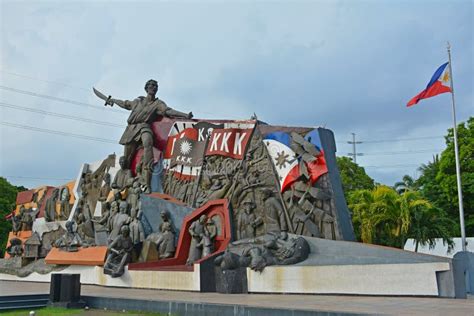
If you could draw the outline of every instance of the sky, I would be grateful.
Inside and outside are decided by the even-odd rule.
[[[407,101],[424,89],[435,70],[448,60],[446,42],[450,40],[458,123],[473,115],[474,67],[473,1],[234,1],[224,2],[210,1],[0,1],[0,174],[14,184],[31,188],[45,184],[58,185],[75,178],[82,163],[98,161],[113,152],[120,154],[123,150],[118,141],[126,124],[128,111],[106,107],[92,94],[92,86],[119,99],[132,99],[144,94],[144,83],[151,78],[158,79],[160,86],[158,96],[170,106],[181,111],[192,111],[197,118],[228,119],[247,119],[255,112],[259,119],[274,125],[305,126],[323,126],[334,131],[339,156],[345,156],[353,150],[349,142],[356,133],[357,151],[364,154],[356,159],[377,182],[392,185],[406,174],[417,178],[417,168],[445,148],[443,136],[452,125],[451,95],[447,93],[421,102],[412,108],[406,108]],[[94,140],[77,138],[63,133],[86,135]],[[41,132],[37,129],[59,131],[61,135]],[[80,104],[61,102],[54,98],[71,100]],[[68,119],[63,116],[79,117],[82,121]],[[89,120],[109,123],[104,125]]]

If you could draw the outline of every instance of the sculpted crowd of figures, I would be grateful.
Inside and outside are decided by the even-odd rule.
[[[116,158],[115,154],[109,156],[96,168],[85,167],[76,185],[78,196],[73,196],[68,186],[56,188],[48,195],[44,194],[35,203],[44,206],[44,220],[48,226],[58,222],[66,222],[60,236],[50,242],[50,246],[73,253],[83,247],[108,246],[108,252],[103,272],[117,278],[123,274],[128,263],[147,260],[151,257],[143,253],[151,247],[157,251],[154,260],[166,260],[175,256],[181,222],[173,223],[174,214],[167,208],[152,210],[159,218],[159,226],[145,231],[142,201],[144,195],[154,192],[162,193],[183,203],[192,211],[213,200],[226,199],[231,210],[234,243],[214,261],[223,269],[246,267],[261,271],[265,266],[279,264],[292,264],[305,259],[309,252],[309,247],[303,236],[342,240],[337,220],[335,202],[320,140],[316,130],[309,128],[272,127],[254,118],[244,121],[213,121],[193,120],[193,114],[180,112],[169,107],[157,97],[158,82],[150,79],[145,85],[146,96],[141,96],[131,101],[108,97],[94,88],[94,93],[108,105],[116,105],[130,112],[126,128],[119,142],[125,149],[118,161],[119,169],[115,170]],[[214,252],[217,238],[223,226],[222,219],[201,215],[183,232],[191,237],[186,263],[190,265]],[[31,230],[38,210],[22,208],[12,218],[14,235],[23,230]],[[11,256],[21,256],[17,240],[8,248]],[[157,138],[161,128],[169,137],[164,141]],[[162,156],[155,157],[155,150]]]

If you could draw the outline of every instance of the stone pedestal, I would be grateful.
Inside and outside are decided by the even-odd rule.
[[[240,268],[232,270],[223,270],[219,267],[215,267],[216,278],[216,291],[219,293],[231,294],[248,293],[247,277],[246,268]]]
[[[49,305],[51,306],[69,308],[82,308],[85,306],[85,302],[81,300],[81,291],[80,274],[51,274],[50,292],[50,296]]]

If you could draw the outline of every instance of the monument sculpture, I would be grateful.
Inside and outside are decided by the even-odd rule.
[[[172,228],[171,224],[168,222],[164,222],[161,228],[161,233],[158,237],[155,243],[157,248],[158,254],[160,259],[170,258],[174,256],[176,248],[175,245],[175,235]]]
[[[131,253],[133,249],[133,241],[129,235],[130,231],[128,225],[123,225],[120,230],[120,235],[118,235],[108,247],[109,251],[104,267],[104,273],[109,274],[113,277],[117,277],[121,276],[124,272],[125,265],[128,263],[131,258]]]
[[[56,220],[57,216],[56,209],[56,202],[58,201],[59,197],[59,189],[55,188],[57,189],[54,189],[52,194],[49,199],[46,200],[45,215],[45,219],[47,222],[51,222]]]
[[[21,228],[22,231],[31,231],[32,229],[33,224],[34,220],[35,219],[38,212],[38,210],[35,211],[31,209],[27,209],[23,206],[21,206],[19,212],[20,216]]]
[[[103,204],[102,205],[107,201],[109,194],[111,190],[111,178],[109,173],[105,173],[104,178],[104,183],[101,188],[100,191],[98,201],[99,201]]]
[[[255,238],[237,241],[232,244],[225,253],[217,257],[214,262],[224,270],[230,270],[242,267],[248,267],[256,271],[263,271],[264,268],[271,265],[288,265],[297,263],[305,260],[308,256],[310,252],[310,247],[307,241],[302,237],[289,237],[285,231],[280,233],[271,233]]]
[[[59,218],[62,220],[66,220],[69,218],[71,206],[70,203],[70,193],[68,188],[64,186],[61,190],[59,203],[60,201],[60,213]]]
[[[209,252],[212,247],[212,243],[215,236],[214,232],[210,232],[206,226],[208,219],[206,215],[202,215],[198,220],[192,223],[189,229],[189,233],[192,237],[190,246],[189,255],[186,263],[189,265],[209,254]]]
[[[10,256],[11,257],[21,257],[23,254],[23,248],[22,246],[23,242],[18,238],[14,238],[10,240],[10,245],[6,248],[7,252]]]
[[[262,218],[258,216],[253,212],[255,205],[250,199],[243,200],[243,209],[240,213],[238,217],[237,224],[237,239],[241,239],[252,238],[256,237],[256,231],[257,227],[263,224]]]
[[[15,210],[9,215],[13,228],[9,238],[8,254],[21,264],[14,268],[17,276],[30,257],[34,258],[40,268],[31,264],[27,270],[49,273],[57,268],[75,270],[79,264],[92,284],[194,291],[223,291],[237,287],[236,292],[315,293],[342,293],[379,294],[378,289],[389,289],[393,264],[411,278],[415,272],[414,263],[422,263],[430,269],[427,281],[418,279],[416,287],[406,287],[396,294],[405,294],[413,288],[422,288],[421,295],[438,295],[451,292],[453,276],[452,261],[405,254],[389,249],[344,242],[355,239],[336,163],[336,143],[330,130],[319,127],[277,126],[265,123],[255,118],[240,120],[218,119],[195,119],[192,114],[175,111],[157,97],[158,82],[150,79],[145,85],[145,95],[130,101],[108,97],[94,88],[93,92],[109,106],[117,105],[130,113],[125,130],[119,142],[124,147],[122,156],[110,155],[103,160],[82,164],[75,180],[57,187],[38,188],[19,193]],[[359,275],[366,275],[380,284],[367,291],[354,292],[350,284],[356,284]],[[0,260],[0,275],[11,272],[11,266]],[[23,240],[29,240],[27,254],[23,249]],[[433,284],[439,285],[434,294]],[[344,283],[346,278],[352,278],[348,284]]]
[[[82,240],[79,234],[75,229],[76,222],[72,221],[68,221],[67,223],[66,221],[66,230],[67,230],[65,234],[55,242],[54,246],[61,249],[62,250],[70,252],[77,252],[79,247],[82,245]]]
[[[11,217],[12,227],[12,231],[15,236],[17,236],[19,232],[20,232],[22,227],[21,216],[20,214],[16,214]]]
[[[115,176],[115,177],[112,183],[111,188],[116,190],[121,191],[128,187],[133,178],[132,173],[130,169],[127,169],[126,161],[126,157],[122,156],[119,160],[120,169]]]
[[[120,235],[121,229],[124,225],[128,225],[131,221],[131,217],[127,214],[128,210],[128,203],[125,201],[120,201],[119,208],[119,213],[115,214],[111,219],[110,226],[110,230],[109,241],[113,241],[116,237]]]
[[[119,143],[124,146],[124,160],[126,166],[130,168],[132,157],[135,151],[139,145],[143,146],[144,150],[142,165],[142,171],[151,176],[153,160],[153,132],[150,126],[151,123],[156,120],[158,116],[164,116],[172,118],[185,118],[189,119],[193,117],[192,113],[183,113],[168,107],[165,102],[156,97],[158,89],[158,81],[151,79],[146,82],[144,89],[147,93],[146,97],[141,96],[132,101],[126,100],[114,99],[106,96],[94,88],[94,91],[97,96],[105,101],[105,105],[113,106],[115,103],[122,108],[131,111],[131,113],[127,121],[128,125],[121,138]],[[149,178],[146,180],[149,191],[150,185],[150,180]]]

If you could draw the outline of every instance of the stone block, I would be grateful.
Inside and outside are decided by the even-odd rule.
[[[215,271],[216,287],[216,292],[221,293],[227,294],[231,294],[248,293],[247,278],[246,267],[239,268],[232,270],[223,270],[219,267],[216,267]]]
[[[53,248],[48,254],[45,259],[46,264],[76,265],[102,266],[105,261],[107,250],[107,246],[97,246],[99,247],[79,248],[77,252],[71,252],[63,251],[57,248]]]
[[[49,305],[58,307],[73,308],[81,308],[85,306],[85,302],[81,300],[81,291],[80,274],[51,274],[50,291],[50,296]]]
[[[156,244],[150,241],[144,241],[142,245],[141,253],[140,254],[138,262],[145,262],[156,261],[160,258],[158,258],[158,253],[156,248]]]

